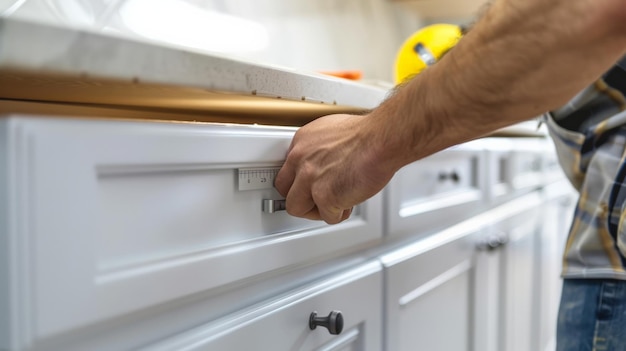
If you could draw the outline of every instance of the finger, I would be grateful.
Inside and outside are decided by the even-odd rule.
[[[301,217],[311,220],[322,220],[322,218],[317,207],[314,207],[313,209]],[[344,210],[341,217],[341,222],[342,222],[350,217],[353,210],[351,209],[347,209],[349,210]]]
[[[311,220],[315,220],[317,221],[322,220],[321,216],[317,207],[315,206],[312,210],[302,216],[302,218],[305,218]]]
[[[325,187],[318,187],[312,191],[312,198],[319,211],[320,215],[325,222],[329,224],[336,224],[346,219],[350,214],[350,212],[344,213],[347,209],[337,204],[337,200],[333,192],[327,191]]]
[[[350,217],[352,212],[353,212],[353,208],[349,208],[351,209],[344,210],[341,219],[341,223]]]
[[[310,188],[303,177],[296,177],[287,194],[286,199],[286,210],[290,215],[298,217],[303,217],[311,212],[316,206],[310,192]]]
[[[274,180],[274,186],[278,192],[281,196],[286,197],[290,190],[294,181],[295,177],[295,172],[290,162],[286,162],[281,168],[277,174]]]
[[[326,206],[322,207],[318,207],[321,218],[328,224],[336,224],[342,221],[344,214],[344,210],[338,207],[334,206]]]

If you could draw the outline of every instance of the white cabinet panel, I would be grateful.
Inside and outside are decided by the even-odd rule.
[[[481,211],[484,198],[484,191],[485,151],[480,147],[480,143],[474,142],[448,149],[406,166],[397,172],[386,189],[388,201],[387,210],[388,221],[387,232],[391,235],[406,235],[424,233],[435,228],[441,228],[459,222]]]
[[[480,241],[479,247],[483,248],[477,253],[476,260],[476,265],[474,307],[475,314],[474,323],[474,350],[489,351],[500,351],[501,334],[499,330],[501,323],[501,313],[502,299],[500,291],[501,268],[502,250],[498,250],[497,243],[499,234],[487,231]],[[491,246],[484,246],[484,244],[489,245],[491,240],[496,240],[496,242],[491,242]]]
[[[263,350],[376,351],[381,349],[382,313],[382,278],[380,262],[372,262],[318,284],[310,286],[247,310],[164,340],[142,349],[140,351],[158,351],[181,350],[193,351],[208,350]],[[340,311],[343,318],[343,330],[337,335],[331,335],[328,330],[320,326],[311,331],[309,324],[310,315],[314,310],[321,316],[326,316],[332,311]]]
[[[550,141],[542,138],[519,139],[501,138],[492,138],[487,143],[489,149],[487,166],[489,174],[488,178],[487,195],[489,202],[494,205],[498,205],[529,192],[537,189],[555,178],[554,174],[562,177],[562,173],[555,172],[554,167],[559,165],[554,162],[553,146]]]
[[[382,235],[380,196],[358,206],[349,220],[336,226],[290,217],[285,212],[267,213],[262,212],[262,200],[280,198],[274,188],[238,191],[238,169],[248,167],[280,167],[294,132],[293,128],[199,124],[145,123],[124,121],[70,120],[20,117],[3,119],[0,129],[4,140],[8,140],[9,198],[13,206],[9,223],[9,239],[14,250],[9,253],[15,264],[9,284],[23,289],[12,294],[18,321],[22,344],[112,317],[128,313],[275,270],[304,264],[378,240]]]
[[[554,350],[554,346],[556,342],[556,330],[562,283],[560,276],[562,267],[562,257],[569,228],[572,222],[576,200],[576,194],[568,180],[562,180],[545,187],[543,192],[545,196],[545,206],[542,212],[542,229],[538,244],[538,265],[536,281],[540,282],[539,297],[539,307],[538,326],[539,330],[537,350],[546,351]]]
[[[537,322],[539,317],[539,293],[541,286],[540,277],[538,273],[538,240],[541,229],[541,215],[543,206],[535,206],[524,210],[520,209],[515,215],[495,225],[495,230],[506,234],[507,242],[502,251],[501,262],[501,301],[502,305],[501,316],[501,349],[509,351],[528,351],[537,349],[539,327]],[[528,197],[529,201],[534,201],[533,197]],[[533,193],[529,195],[537,195]]]
[[[457,226],[386,255],[382,259],[385,269],[385,304],[386,308],[385,349],[397,351],[422,349],[427,350],[470,350],[473,330],[473,278],[475,274],[475,242],[477,233],[470,228]]]

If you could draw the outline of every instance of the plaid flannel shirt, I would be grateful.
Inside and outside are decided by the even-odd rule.
[[[544,115],[544,120],[555,144],[560,163],[566,175],[580,194],[564,252],[562,273],[565,278],[610,278],[626,280],[626,97],[626,57],[620,61],[600,79],[577,95],[564,107]]]

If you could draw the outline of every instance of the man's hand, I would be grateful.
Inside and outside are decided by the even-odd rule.
[[[626,0],[580,1],[499,0],[461,41],[437,63],[409,81],[367,116],[333,115],[320,118],[301,128],[296,134],[284,165],[275,181],[276,188],[286,199],[287,212],[292,215],[312,219],[322,219],[328,223],[338,223],[348,218],[353,207],[379,192],[398,169],[407,164],[453,145],[480,137],[497,129],[532,118],[562,105],[583,88],[594,81],[626,53]]]
[[[294,216],[317,220],[321,219],[330,224],[335,224],[347,219],[350,215],[353,207],[379,192],[391,178],[396,171],[378,160],[380,148],[377,141],[377,137],[367,116],[341,115],[330,115],[316,120],[299,129],[293,140],[284,165],[275,179],[275,186],[279,193],[286,197],[287,212]]]

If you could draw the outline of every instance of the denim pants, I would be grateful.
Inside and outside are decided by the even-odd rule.
[[[626,281],[606,279],[564,279],[563,288],[557,326],[557,351],[626,351]]]

